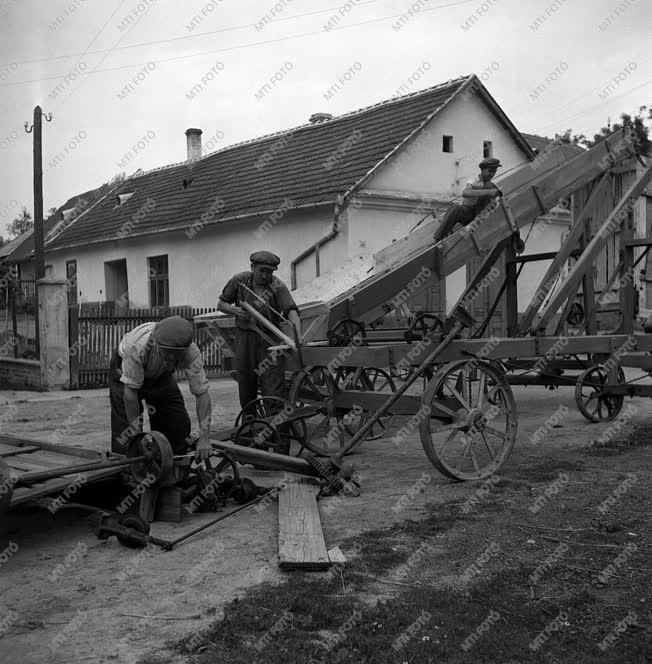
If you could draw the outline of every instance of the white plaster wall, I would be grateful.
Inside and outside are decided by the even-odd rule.
[[[570,224],[562,222],[553,222],[548,224],[537,223],[534,228],[526,244],[525,254],[531,254],[560,250],[562,242],[562,236],[570,230]],[[552,260],[546,260],[527,263],[524,267],[518,281],[518,311],[523,313],[532,300]],[[521,233],[524,239],[529,225],[522,229]]]
[[[350,209],[348,213],[349,221],[348,225],[347,250],[349,256],[359,253],[375,253],[410,232],[414,227],[420,218],[426,215],[427,211],[422,212],[417,216],[412,212],[393,209],[383,209],[371,205],[367,207],[358,207]]]
[[[526,243],[523,254],[533,254],[560,250],[562,242],[562,236],[569,231],[570,225],[566,222],[558,222],[544,223],[538,221]],[[545,260],[527,263],[524,267],[518,279],[518,312],[523,313],[533,298],[552,260]],[[453,306],[459,298],[466,285],[466,266],[446,277],[446,297],[447,314],[451,311]],[[525,226],[521,231],[522,238],[525,240],[529,226]]]
[[[249,255],[256,250],[269,250],[280,256],[282,261],[276,275],[290,286],[290,261],[325,234],[332,222],[332,209],[324,207],[290,212],[267,231],[257,232],[265,217],[204,227],[190,240],[183,231],[103,243],[46,253],[46,263],[53,265],[54,278],[65,278],[65,260],[77,259],[78,301],[104,301],[106,296],[104,262],[126,257],[130,303],[131,307],[149,307],[147,268],[147,257],[168,254],[170,306],[189,305],[197,307],[215,306],[219,295],[226,282],[234,273],[249,269]]]
[[[439,114],[395,157],[367,182],[367,188],[382,190],[399,190],[409,192],[429,192],[436,196],[443,197],[460,194],[467,180],[475,178],[478,172],[477,164],[482,160],[483,140],[493,141],[493,155],[499,158],[503,166],[501,172],[506,171],[530,159],[515,142],[512,136],[497,119],[478,95],[465,95],[454,101]],[[442,152],[442,135],[453,135],[453,153]]]

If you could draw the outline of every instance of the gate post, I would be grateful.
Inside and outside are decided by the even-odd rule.
[[[41,382],[43,389],[60,389],[69,387],[70,382],[69,361],[69,343],[67,291],[67,280],[42,278],[36,281],[39,329],[38,328]]]
[[[75,390],[79,389],[79,310],[77,305],[73,305],[68,308],[68,346],[70,350],[69,357],[70,389]]]

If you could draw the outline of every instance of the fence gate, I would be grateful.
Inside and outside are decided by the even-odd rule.
[[[179,315],[189,319],[203,313],[217,312],[217,308],[178,308],[130,310],[126,315],[108,315],[105,307],[88,308],[80,310],[79,306],[69,307],[69,353],[71,389],[88,389],[108,387],[110,358],[124,334],[139,325],[147,322],[160,320],[173,315]],[[229,358],[229,353],[209,328],[197,328],[195,338],[195,342],[202,353],[206,373],[209,379],[226,375],[225,356]],[[185,379],[183,371],[177,373],[177,379]]]

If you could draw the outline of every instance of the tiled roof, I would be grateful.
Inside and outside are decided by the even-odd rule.
[[[5,242],[0,248],[0,262],[4,261],[5,258],[9,256],[31,235],[31,231],[26,231],[17,237],[9,241]]]
[[[521,136],[525,139],[532,149],[538,154],[544,151],[554,140],[547,137],[540,136],[521,132]],[[558,147],[567,158],[570,159],[576,156],[580,153],[584,152],[584,148],[576,144],[568,143],[559,143]]]
[[[170,230],[180,230],[239,216],[271,212],[290,199],[295,207],[319,204],[334,204],[337,196],[346,193],[395,148],[458,92],[462,86],[478,79],[470,75],[422,91],[380,103],[318,123],[305,125],[224,148],[197,160],[167,166],[144,173],[136,172],[91,209],[79,216],[73,223],[47,244],[48,250]],[[512,129],[517,141],[523,141],[501,110],[491,106]],[[118,195],[133,193],[122,205],[118,205]],[[480,84],[486,98],[491,98]],[[206,216],[211,209],[215,214]]]
[[[22,234],[11,242],[12,247],[9,253],[4,252],[8,245],[3,246],[0,250],[0,260],[6,256],[7,263],[16,263],[27,260],[34,249],[34,242],[33,231],[31,230]],[[49,234],[53,232],[58,224],[62,221],[62,214],[64,210],[69,210],[75,207],[78,202],[82,201],[90,202],[96,199],[102,192],[102,187],[98,189],[94,189],[75,196],[69,199],[44,221],[44,236],[47,240]],[[107,184],[102,186],[108,190]]]

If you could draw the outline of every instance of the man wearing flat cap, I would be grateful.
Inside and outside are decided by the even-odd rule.
[[[178,316],[172,316],[156,322],[143,323],[125,334],[114,353],[110,368],[110,387],[112,452],[124,453],[130,437],[142,431],[144,399],[149,415],[150,429],[163,433],[168,439],[175,454],[185,453],[191,428],[190,418],[174,375],[177,370],[184,370],[191,392],[196,398],[197,415],[200,425],[200,437],[197,445],[195,459],[199,461],[208,457],[211,449],[209,434],[210,430],[211,404],[208,390],[209,386],[200,352],[194,341],[194,323]]]
[[[269,348],[269,343],[254,331],[249,329],[250,317],[246,311],[238,306],[245,301],[278,327],[286,320],[290,321],[300,335],[301,327],[298,309],[287,286],[273,274],[280,262],[280,258],[269,251],[258,251],[250,255],[250,271],[238,273],[228,281],[219,298],[218,310],[236,316],[236,363],[240,403],[242,407],[257,398],[259,385],[263,396],[285,397],[284,370],[277,362],[264,362]]]
[[[476,180],[468,182],[462,193],[462,201],[461,205],[453,204],[446,213],[440,225],[435,232],[433,241],[437,242],[450,234],[457,223],[467,227],[495,198],[503,195],[492,180],[501,164],[497,158],[485,158],[479,163],[480,173]]]

